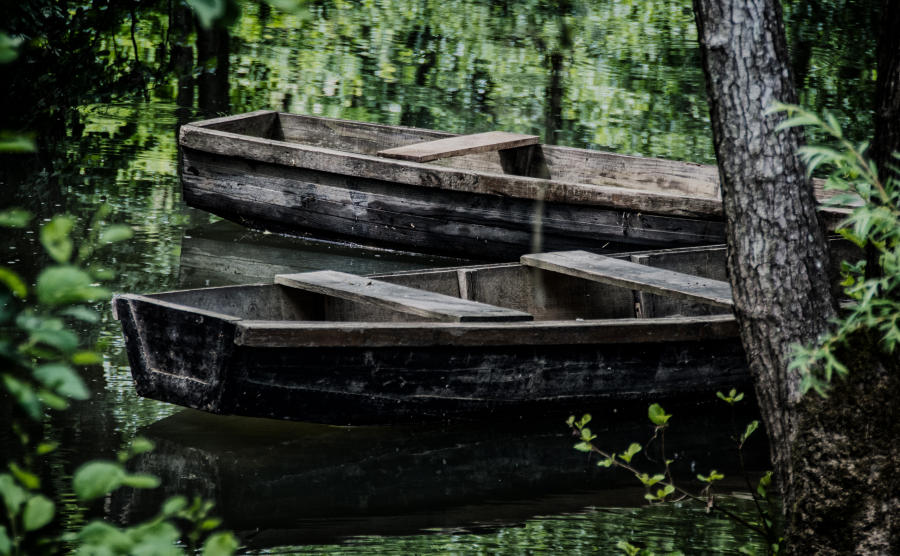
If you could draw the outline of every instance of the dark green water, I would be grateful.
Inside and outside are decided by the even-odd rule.
[[[376,1],[300,2],[296,12],[285,14],[264,3],[240,2],[240,16],[228,30],[198,34],[168,2],[139,2],[134,16],[113,4],[99,16],[62,13],[36,24],[49,39],[25,46],[18,62],[0,67],[2,129],[34,131],[41,148],[37,155],[0,156],[0,205],[22,205],[43,217],[64,211],[85,220],[102,201],[114,207],[114,220],[133,226],[135,239],[108,249],[103,260],[118,271],[113,290],[135,292],[269,280],[277,271],[331,268],[359,273],[452,264],[452,260],[250,232],[184,206],[179,189],[176,140],[179,124],[211,116],[266,108],[467,133],[496,129],[541,135],[544,142],[709,163],[713,157],[693,16],[688,1]],[[750,540],[744,531],[692,508],[646,507],[632,479],[596,469],[572,450],[562,423],[472,424],[438,427],[351,429],[209,417],[135,396],[117,322],[106,309],[101,324],[82,332],[107,344],[103,365],[87,376],[95,397],[65,414],[54,432],[64,444],[52,463],[61,478],[87,459],[112,456],[120,443],[139,433],[155,439],[159,449],[139,464],[165,478],[167,492],[197,492],[216,501],[219,513],[250,547],[270,553],[611,552],[620,539],[693,553],[734,553]],[[837,111],[852,137],[867,136],[873,85],[872,2],[807,2],[791,2],[787,9],[789,37],[804,103]],[[679,461],[685,478],[711,467],[728,469],[732,458],[718,449],[730,432],[704,416],[684,418]],[[0,240],[4,263],[31,277],[46,262],[33,233],[20,233]],[[124,493],[93,510],[124,522],[150,514],[165,493]],[[600,438],[618,447],[647,436],[643,421],[622,418],[606,424]],[[12,10],[9,33],[25,32],[31,3]],[[755,469],[765,468],[765,446],[756,446]],[[74,508],[66,518],[73,525],[86,517]]]

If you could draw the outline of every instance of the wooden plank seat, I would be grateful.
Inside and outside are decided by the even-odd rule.
[[[335,271],[317,271],[294,274],[275,275],[275,283],[293,288],[359,302],[370,303],[392,310],[423,316],[439,321],[456,322],[492,322],[531,321],[534,317],[528,313],[432,292]]]
[[[681,298],[721,307],[733,307],[733,303],[730,283],[653,267],[584,251],[565,251],[524,255],[520,258],[522,264],[537,268],[590,280],[666,296]]]
[[[443,139],[407,145],[379,151],[378,155],[383,157],[418,162],[426,162],[438,159],[469,154],[510,149],[538,144],[539,136],[517,134],[500,131],[482,133],[452,137]]]

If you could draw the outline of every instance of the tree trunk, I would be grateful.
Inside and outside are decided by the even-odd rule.
[[[879,170],[884,178],[886,165],[890,163],[900,167],[900,161],[892,158],[892,153],[900,151],[900,3],[896,0],[882,0],[881,23],[877,48],[877,74],[875,98],[875,131],[871,149],[869,154]]]
[[[884,404],[898,380],[888,370],[892,363],[863,356],[852,362],[850,379],[839,385],[828,399],[801,395],[798,375],[788,371],[793,343],[809,344],[825,331],[836,313],[827,278],[827,251],[816,216],[813,192],[796,153],[801,140],[797,131],[774,131],[782,116],[765,114],[774,101],[796,103],[780,7],[776,0],[693,0],[706,77],[715,146],[723,189],[729,271],[743,343],[749,358],[763,419],[769,434],[774,467],[783,496],[788,550],[798,555],[860,551],[891,552],[897,548],[891,514],[898,502],[896,474],[888,463],[895,454],[896,426],[891,403]],[[864,337],[856,342],[860,348],[874,347]],[[884,480],[882,490],[873,487]]]

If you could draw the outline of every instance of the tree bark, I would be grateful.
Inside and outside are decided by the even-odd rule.
[[[897,553],[899,536],[891,515],[897,515],[900,481],[891,461],[897,456],[898,420],[893,399],[900,383],[898,363],[881,356],[876,343],[867,337],[855,337],[845,356],[851,375],[837,384],[828,399],[801,395],[799,374],[788,371],[793,343],[809,344],[828,329],[828,321],[837,314],[826,275],[827,249],[816,218],[813,192],[797,154],[801,139],[797,130],[774,131],[782,116],[765,113],[774,101],[797,102],[790,74],[781,9],[777,0],[694,0],[726,217],[729,273],[743,342],[754,378],[762,416],[769,433],[773,464],[783,497],[788,552],[794,554]]]
[[[875,131],[869,155],[875,163],[883,179],[887,165],[891,163],[895,166],[900,166],[900,160],[892,159],[892,153],[900,151],[900,3],[896,0],[882,0],[881,21],[876,55],[877,59],[877,73],[875,97]]]

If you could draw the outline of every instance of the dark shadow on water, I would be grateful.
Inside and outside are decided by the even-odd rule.
[[[217,515],[250,547],[334,543],[362,535],[406,535],[430,530],[479,532],[521,523],[535,516],[582,511],[587,505],[625,507],[644,504],[642,487],[628,472],[596,468],[596,459],[573,449],[574,440],[563,422],[521,420],[433,425],[374,427],[340,427],[214,415],[187,410],[147,426],[139,432],[156,443],[156,450],[137,459],[136,469],[158,475],[164,486],[154,490],[121,490],[112,497],[112,518],[129,523],[154,515],[162,501],[174,494],[200,495],[215,502]],[[734,480],[724,490],[745,488],[739,479],[728,409],[714,408],[722,418],[710,418],[710,407],[705,405],[692,413],[686,406],[677,413],[666,439],[675,472],[687,485],[697,473],[716,468]],[[635,441],[645,444],[653,429],[646,418],[618,419],[608,414],[592,422],[597,445],[620,451]],[[757,475],[768,466],[768,450],[761,435],[747,446],[747,467]],[[658,442],[634,459],[646,471],[659,470]],[[744,413],[736,418],[741,428],[753,415]]]

